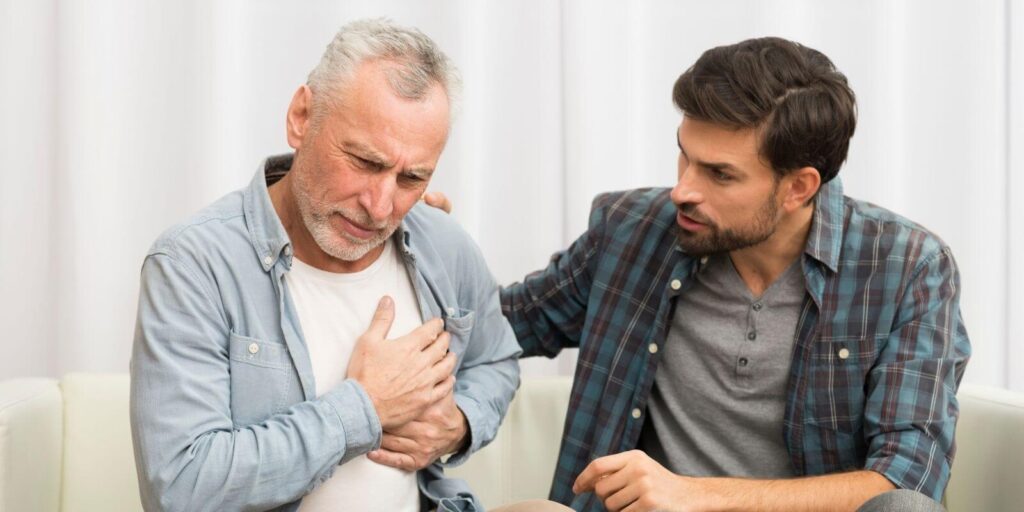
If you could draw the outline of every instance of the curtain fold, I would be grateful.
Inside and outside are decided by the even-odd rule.
[[[126,371],[133,330],[139,266],[150,243],[162,231],[222,195],[245,185],[262,157],[285,150],[284,109],[338,28],[351,19],[381,15],[418,27],[439,42],[462,70],[466,93],[432,188],[448,193],[456,204],[453,214],[478,241],[500,282],[509,283],[542,266],[585,229],[590,202],[598,192],[644,186],[671,186],[675,179],[677,113],[671,103],[672,82],[707,48],[765,34],[787,37],[824,51],[847,74],[859,100],[860,120],[842,176],[849,194],[881,204],[930,228],[952,246],[963,276],[963,311],[975,349],[966,380],[1024,391],[1024,343],[1016,334],[1024,329],[1024,277],[1017,264],[1024,256],[1024,221],[1022,163],[1024,16],[1014,2],[783,0],[751,2],[543,0],[511,1],[316,1],[297,3],[261,1],[0,0],[0,154],[4,155],[0,195],[0,323],[4,328],[0,376],[58,375],[71,371]],[[526,374],[571,374],[575,358],[571,352],[557,361],[526,361]]]

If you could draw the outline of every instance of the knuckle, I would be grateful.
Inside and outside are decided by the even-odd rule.
[[[653,481],[650,477],[645,475],[639,479],[638,484],[642,491],[648,492],[654,489]]]

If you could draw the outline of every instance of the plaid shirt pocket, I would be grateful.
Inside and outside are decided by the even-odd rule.
[[[819,340],[815,342],[811,357],[809,375],[807,421],[817,426],[846,433],[853,433],[862,430],[863,415],[867,395],[868,375],[878,356],[879,340],[873,337],[837,340]]]

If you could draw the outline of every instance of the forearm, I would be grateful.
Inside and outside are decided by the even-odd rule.
[[[209,428],[200,434],[189,434],[211,424],[212,417],[200,422],[195,416],[170,416],[147,407],[144,393],[133,400],[133,436],[143,498],[148,507],[157,510],[207,510],[257,508],[269,508],[293,501],[308,493],[317,482],[327,477],[338,464],[375,448],[381,436],[376,418],[365,415],[365,401],[353,384],[345,384],[318,399],[301,403],[258,424],[237,428]]]
[[[709,510],[760,510],[768,512],[831,511],[854,511],[870,498],[887,491],[895,489],[894,485],[881,475],[873,471],[863,470],[854,472],[790,479],[764,480],[729,478],[710,478],[702,479],[711,503]]]

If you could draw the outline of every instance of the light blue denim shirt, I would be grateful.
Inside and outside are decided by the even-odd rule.
[[[291,243],[269,199],[267,187],[288,172],[292,155],[267,158],[248,187],[225,196],[184,223],[167,231],[153,244],[142,267],[138,314],[131,363],[131,424],[142,501],[147,510],[296,510],[302,497],[331,476],[338,465],[381,446],[381,426],[370,399],[360,385],[351,378],[317,398],[311,363],[298,318],[284,279],[292,263]],[[424,319],[442,317],[451,336],[450,350],[458,355],[455,400],[469,422],[471,444],[443,465],[456,465],[493,439],[519,383],[518,344],[499,307],[497,286],[471,238],[447,214],[420,204],[409,212],[394,235],[408,268]],[[483,510],[462,481],[445,479],[439,462],[417,474],[425,505],[445,510]]]

